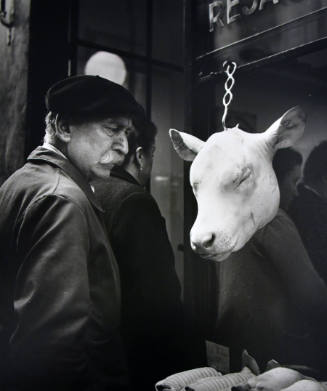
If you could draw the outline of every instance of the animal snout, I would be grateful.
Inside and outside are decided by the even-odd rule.
[[[192,249],[200,256],[205,259],[214,259],[220,262],[222,260],[227,258],[233,250],[235,246],[235,241],[232,240],[233,236],[226,232],[221,229],[217,231],[213,229],[207,230],[201,229],[201,226],[195,224],[192,228],[190,235],[190,240]]]
[[[191,245],[194,251],[196,251],[201,249],[208,250],[214,243],[216,237],[214,233],[212,232],[206,232],[206,233],[194,235],[191,235]]]

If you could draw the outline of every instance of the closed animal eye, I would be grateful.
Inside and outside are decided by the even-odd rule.
[[[239,176],[232,181],[237,189],[242,183],[246,182],[246,180],[250,177],[252,172],[251,169],[247,168],[245,168]]]

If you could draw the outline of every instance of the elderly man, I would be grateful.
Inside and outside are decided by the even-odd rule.
[[[121,162],[128,151],[126,134],[131,128],[133,117],[138,114],[139,106],[130,93],[121,86],[96,76],[76,76],[59,82],[50,88],[46,96],[46,105],[48,110],[45,143],[30,154],[25,165],[11,176],[0,188],[0,230],[1,234],[0,299],[0,343],[2,362],[1,366],[3,389],[14,390],[86,390],[119,389],[123,376],[120,363],[120,346],[116,332],[119,324],[120,302],[119,276],[116,262],[101,221],[102,210],[95,198],[89,182],[97,178],[108,178],[114,165]]]

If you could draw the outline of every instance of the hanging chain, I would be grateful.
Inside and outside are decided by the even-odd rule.
[[[224,61],[223,65],[224,71],[227,75],[227,79],[224,85],[225,89],[225,93],[223,98],[224,112],[222,118],[222,124],[225,131],[227,129],[225,123],[228,111],[228,108],[233,98],[233,95],[231,91],[234,85],[235,81],[234,77],[233,77],[235,70],[236,72],[237,65],[234,61],[230,63],[226,61]]]

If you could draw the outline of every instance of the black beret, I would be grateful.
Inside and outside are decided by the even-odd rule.
[[[60,115],[67,119],[71,119],[76,121],[91,120],[99,120],[115,116],[122,116],[133,117],[139,114],[140,106],[129,91],[120,85],[99,76],[83,75],[66,78],[60,81],[51,86],[47,92],[45,100],[47,110]]]

